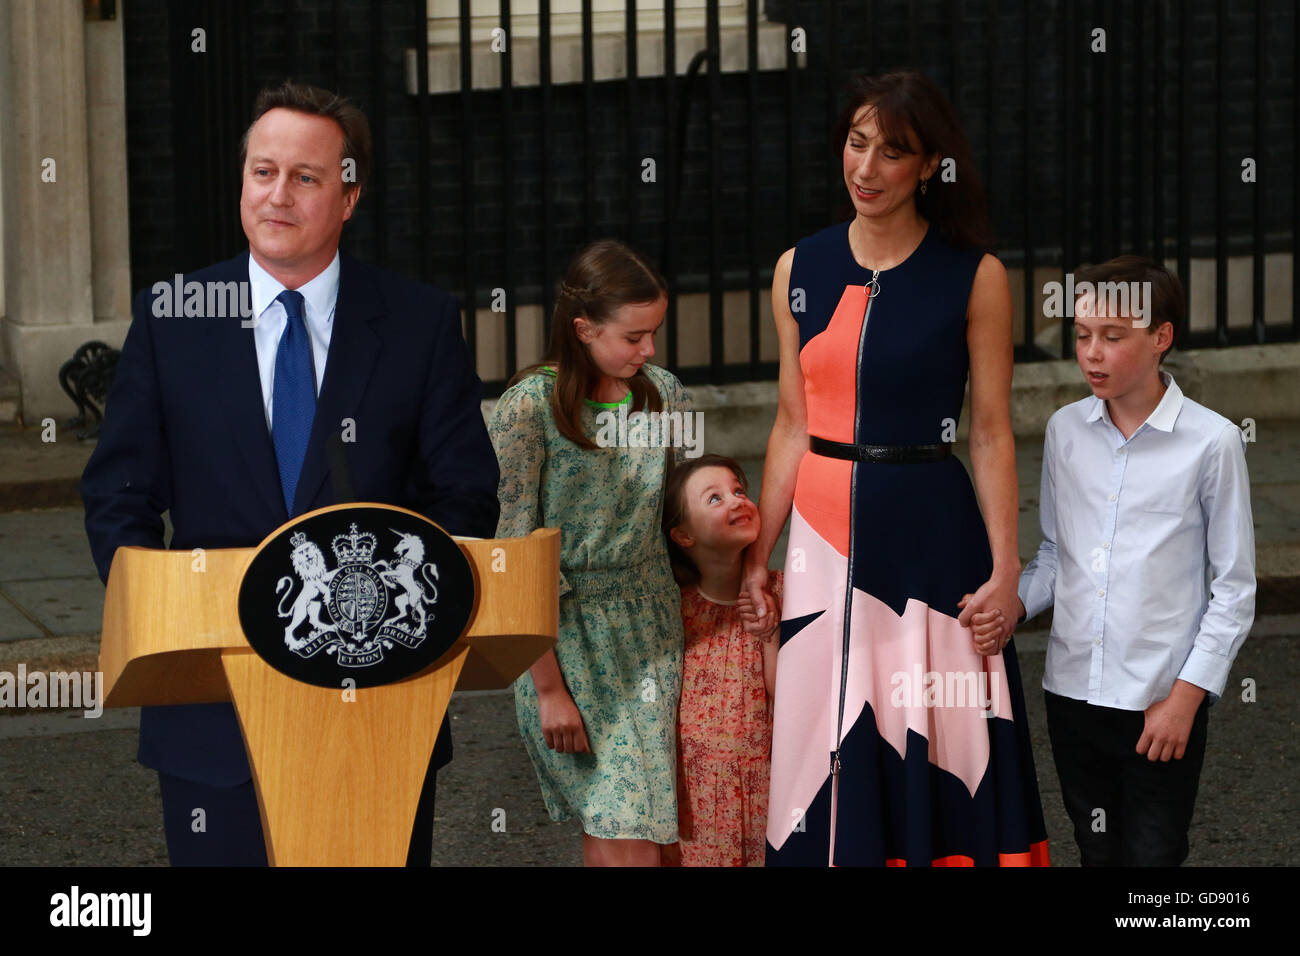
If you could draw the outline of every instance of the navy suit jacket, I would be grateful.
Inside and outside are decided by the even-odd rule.
[[[241,327],[241,318],[155,317],[152,291],[137,294],[97,446],[81,478],[87,531],[99,575],[106,583],[113,555],[119,546],[164,547],[163,512],[170,511],[173,549],[252,547],[288,519],[272,441],[267,427],[252,329]],[[293,515],[336,503],[326,452],[326,439],[352,422],[351,441],[344,444],[357,500],[395,504],[421,513],[453,534],[493,537],[498,520],[498,464],[480,412],[481,388],[462,335],[458,303],[447,293],[341,255],[339,287],[329,350],[309,444],[296,491]],[[145,708],[141,718],[139,761],[165,773],[212,785],[233,786],[251,778],[232,705],[209,704]],[[248,252],[184,277],[185,282],[248,282]],[[434,766],[450,760],[450,738],[444,722]]]

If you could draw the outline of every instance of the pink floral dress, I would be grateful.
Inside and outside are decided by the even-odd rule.
[[[678,770],[679,844],[665,852],[665,863],[687,866],[762,866],[764,861],[771,744],[772,704],[765,689],[761,643],[745,631],[736,606],[710,601],[694,585],[682,591],[682,611],[686,642],[678,720]],[[780,602],[782,573],[774,570],[770,576],[772,593]]]

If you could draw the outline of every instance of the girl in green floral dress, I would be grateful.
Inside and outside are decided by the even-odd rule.
[[[586,865],[657,865],[660,846],[677,841],[675,732],[684,643],[679,600],[660,527],[666,467],[683,449],[663,447],[685,433],[679,423],[691,414],[687,393],[672,373],[648,363],[667,305],[665,281],[630,248],[614,240],[599,240],[576,255],[559,286],[547,355],[541,364],[521,371],[500,399],[488,426],[501,468],[499,537],[523,536],[542,526],[562,529],[560,622],[558,643],[514,683],[518,723],[552,820],[581,819]]]

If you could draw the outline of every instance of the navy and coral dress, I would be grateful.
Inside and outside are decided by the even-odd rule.
[[[958,600],[981,587],[993,570],[988,539],[971,481],[958,458],[900,463],[856,462],[807,452],[797,473],[785,570],[785,594],[775,699],[767,865],[1047,865],[1048,852],[1014,646],[988,658],[975,653],[970,629],[958,625]],[[791,312],[799,325],[809,434],[838,443],[915,446],[951,441],[961,411],[969,364],[966,336],[968,299],[981,253],[952,247],[932,225],[920,245],[901,265],[874,275],[851,255],[846,222],[797,243],[790,279]]]

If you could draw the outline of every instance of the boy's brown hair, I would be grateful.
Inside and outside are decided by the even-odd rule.
[[[1150,300],[1147,304],[1148,334],[1154,334],[1159,326],[1167,322],[1172,325],[1173,339],[1170,346],[1159,356],[1162,363],[1183,333],[1187,322],[1185,293],[1179,279],[1167,269],[1150,258],[1132,255],[1123,255],[1099,264],[1086,264],[1076,269],[1074,274],[1076,287],[1085,282],[1091,283],[1095,290],[1100,283],[1150,283]]]
[[[697,458],[684,460],[670,467],[665,484],[662,524],[674,577],[681,587],[697,584],[700,579],[699,569],[687,553],[672,538],[670,532],[686,520],[687,509],[684,497],[685,485],[689,478],[700,469],[708,467],[725,467],[735,475],[747,495],[749,491],[747,478],[742,468],[735,459],[717,454],[703,454]]]

